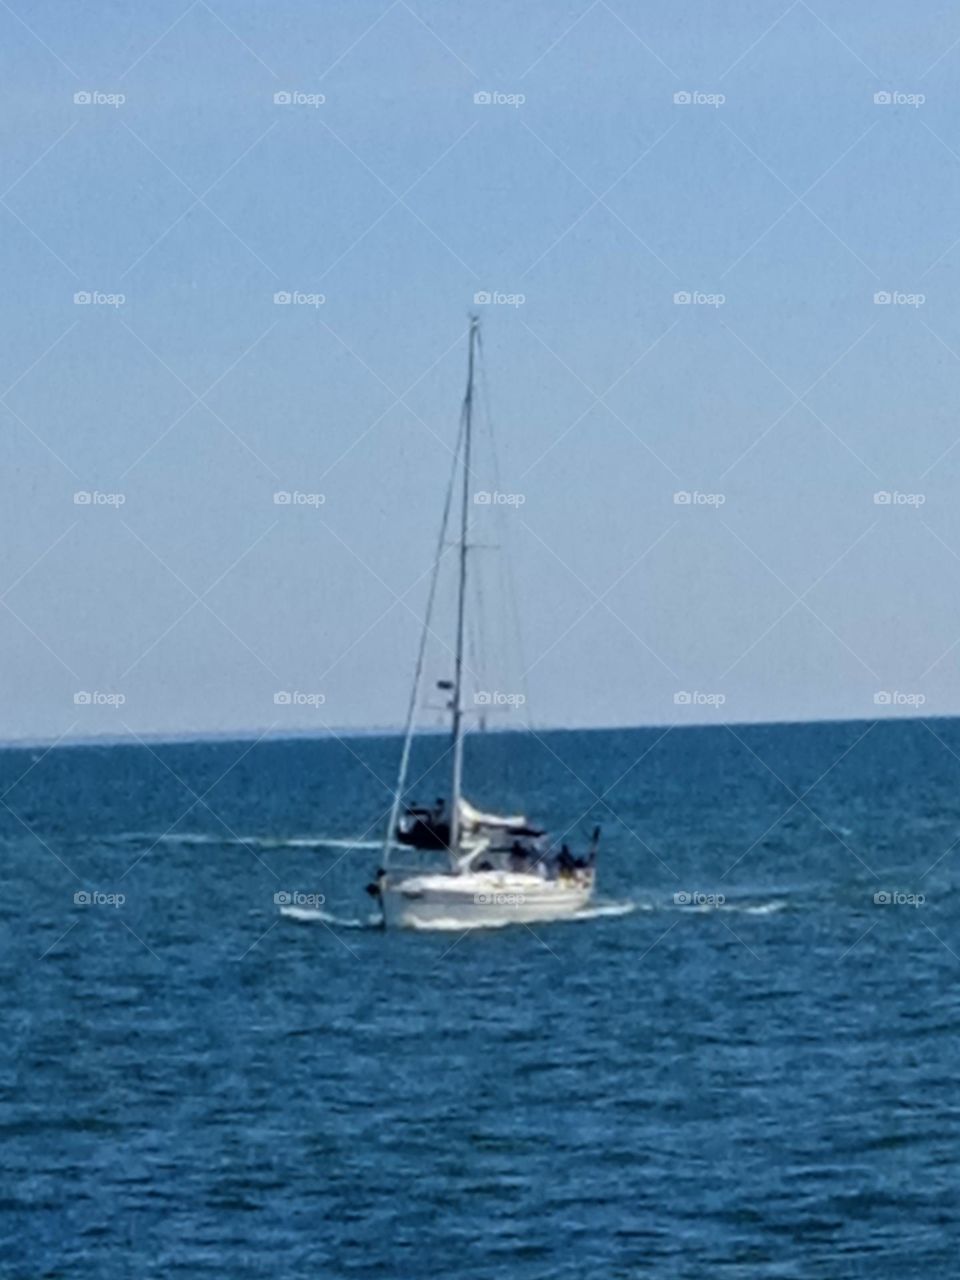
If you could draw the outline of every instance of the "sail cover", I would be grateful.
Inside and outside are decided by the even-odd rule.
[[[459,811],[460,823],[464,828],[476,830],[482,827],[507,830],[526,827],[526,819],[524,815],[503,816],[484,812],[477,809],[468,802],[465,798],[461,797],[459,801]]]

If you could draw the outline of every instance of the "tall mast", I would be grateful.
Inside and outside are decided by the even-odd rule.
[[[468,519],[475,353],[479,322],[477,317],[470,316],[467,385],[463,404],[464,438],[460,533],[459,546],[459,575],[454,685],[452,705],[452,785],[449,847],[454,858],[458,852],[460,827],[460,806],[463,762],[463,726],[462,681],[465,623]]]

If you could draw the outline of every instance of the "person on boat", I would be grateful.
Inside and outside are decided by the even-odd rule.
[[[529,861],[528,854],[519,840],[514,840],[510,850],[509,865],[509,869],[513,872],[523,872],[528,869]]]
[[[430,816],[431,823],[435,826],[442,824],[446,819],[446,803],[443,797],[437,797],[435,804]]]
[[[572,878],[576,867],[576,862],[568,846],[565,842],[561,848],[560,854],[556,857],[556,867],[559,880]]]
[[[592,864],[591,858],[576,856],[573,861],[573,877],[577,883],[587,883],[589,880],[589,875]]]
[[[381,898],[386,877],[386,870],[382,867],[378,867],[375,874],[375,879],[365,886],[366,892],[372,897]]]

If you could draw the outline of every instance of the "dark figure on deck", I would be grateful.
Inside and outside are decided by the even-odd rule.
[[[576,867],[576,862],[567,844],[564,843],[556,860],[556,865],[558,872],[562,875],[570,875]]]
[[[526,869],[528,861],[528,857],[526,852],[520,842],[515,840],[511,846],[509,862],[510,870],[516,872],[521,872]]]

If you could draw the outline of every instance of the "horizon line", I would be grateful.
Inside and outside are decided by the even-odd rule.
[[[360,727],[266,730],[261,728],[172,732],[163,730],[115,734],[111,732],[65,737],[28,737],[0,739],[0,750],[23,750],[41,747],[49,750],[57,748],[203,744],[260,740],[266,742],[295,741],[324,741],[345,738],[397,738],[403,736],[404,728],[388,726]],[[960,719],[959,712],[925,715],[908,715],[829,717],[803,719],[709,720],[690,722],[656,722],[622,725],[523,725],[473,731],[466,736],[503,736],[515,734],[629,732],[681,729],[778,727],[875,723],[921,723],[926,720]],[[415,731],[415,737],[446,736],[451,731],[447,728],[421,727]]]

